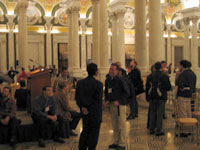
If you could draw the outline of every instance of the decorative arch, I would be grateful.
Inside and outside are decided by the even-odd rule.
[[[88,7],[88,9],[86,11],[86,18],[89,18],[90,13],[92,12],[92,7],[94,6],[92,6]]]
[[[41,16],[45,16],[45,10],[41,3],[37,2],[39,1],[34,0],[30,0],[30,2],[34,2],[35,4],[34,5],[39,11],[41,15]],[[18,14],[16,12],[16,8],[15,6],[14,13],[14,14]]]
[[[4,3],[5,2],[3,2],[0,0],[0,7],[2,10],[4,15],[8,13],[8,9]]]
[[[59,6],[63,3],[61,2],[59,2],[57,3],[53,6],[52,12],[51,10],[51,15],[55,17],[55,15],[59,8],[60,10],[61,6]]]
[[[184,27],[184,25],[182,19],[183,18],[181,14],[177,12],[176,12],[172,15],[171,20],[171,24],[173,24],[173,25],[172,29],[176,31],[180,31],[179,32],[183,31]]]

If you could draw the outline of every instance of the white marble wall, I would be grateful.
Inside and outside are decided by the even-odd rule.
[[[45,45],[44,36],[46,36],[42,33],[30,32],[28,34],[28,59],[33,59],[36,63],[34,63],[30,61],[28,61],[28,65],[35,65],[39,64],[43,66],[45,65],[45,49],[44,51]],[[58,44],[61,43],[68,43],[68,37],[67,33],[61,33],[59,34],[53,34],[53,54],[52,63],[56,65],[58,68]],[[6,33],[0,33],[0,72],[4,72],[5,73],[7,72],[6,45]],[[175,52],[174,51],[176,46],[184,46],[184,38],[172,38],[171,40],[172,56],[171,56],[173,68],[174,70],[175,56],[174,57]],[[88,34],[86,39],[87,41],[87,56],[87,60],[92,58],[92,35]],[[131,34],[126,34],[125,37],[125,44],[135,44],[135,36]],[[16,36],[16,50],[17,48],[16,55],[16,59],[17,61],[19,57],[18,48],[18,36]],[[111,36],[109,36],[109,58],[111,58]],[[200,47],[200,39],[198,39],[198,44]]]
[[[6,34],[2,33],[1,35],[0,33],[0,72],[5,73],[7,72],[7,54],[6,49],[7,51],[6,46]]]

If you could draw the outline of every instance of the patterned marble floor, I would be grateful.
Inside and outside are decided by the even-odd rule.
[[[140,107],[139,113],[139,117],[133,120],[125,122],[127,123],[128,131],[128,139],[127,143],[126,150],[200,150],[200,146],[192,142],[190,137],[186,138],[182,138],[178,140],[174,136],[174,120],[171,116],[171,112],[167,110],[167,113],[168,119],[164,121],[164,130],[166,134],[165,136],[159,137],[153,136],[148,134],[148,130],[146,128],[147,112],[147,108],[143,107]],[[78,150],[78,141],[79,137],[73,137],[75,138],[65,139],[66,144],[58,144],[51,141],[46,141],[46,148],[39,148],[37,142],[20,143],[16,149],[17,150],[72,150]],[[111,121],[109,113],[105,110],[104,109],[103,118],[103,122],[101,128],[100,136],[98,145],[97,150],[108,150],[108,145],[112,143],[112,133],[113,133],[111,125]],[[7,145],[0,145],[0,150],[12,150],[12,148]],[[76,132],[80,134],[81,128],[81,122],[80,122],[76,130]],[[76,108],[74,101],[71,101],[72,105]]]

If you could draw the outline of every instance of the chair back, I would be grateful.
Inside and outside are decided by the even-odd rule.
[[[198,93],[194,93],[192,94],[191,103],[191,110],[194,111],[199,111],[199,104],[198,99],[200,98],[200,94]]]
[[[174,111],[175,117],[175,121],[177,121],[180,117],[178,111],[179,113],[178,109],[179,111],[178,101],[174,95],[172,100]]]

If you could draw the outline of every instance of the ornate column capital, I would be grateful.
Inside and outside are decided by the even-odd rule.
[[[169,33],[171,30],[172,25],[170,24],[166,24],[167,30]]]
[[[122,16],[121,17],[123,16],[123,18],[126,12],[126,9],[124,7],[123,9],[119,9],[115,11],[115,12],[118,17]]]
[[[86,32],[87,29],[86,22],[88,19],[86,18],[81,18],[80,20],[82,32]]]
[[[75,5],[70,7],[72,13],[75,12],[79,12],[80,10],[80,6],[79,5]]]
[[[51,30],[52,24],[51,22],[53,18],[52,16],[44,16],[44,18],[46,22],[45,26],[46,28],[46,30]]]
[[[67,8],[66,12],[69,17],[71,14],[71,8]]]
[[[184,25],[189,25],[189,21],[190,21],[188,17],[187,18],[183,18],[182,20],[184,23]]]
[[[16,16],[17,15],[6,15],[6,17],[8,20],[8,21],[7,25],[9,30],[14,28],[15,23],[13,21]]]
[[[110,15],[109,15],[112,21],[116,21],[117,19],[116,13],[115,12],[111,12]]]
[[[194,25],[194,23],[197,24],[197,22],[200,17],[198,16],[192,16],[194,17],[190,17],[189,20],[191,20],[193,23]]]
[[[21,0],[18,2],[17,3],[16,9],[18,13],[21,11],[26,11],[27,7],[28,9],[28,3],[29,5],[28,0]]]

